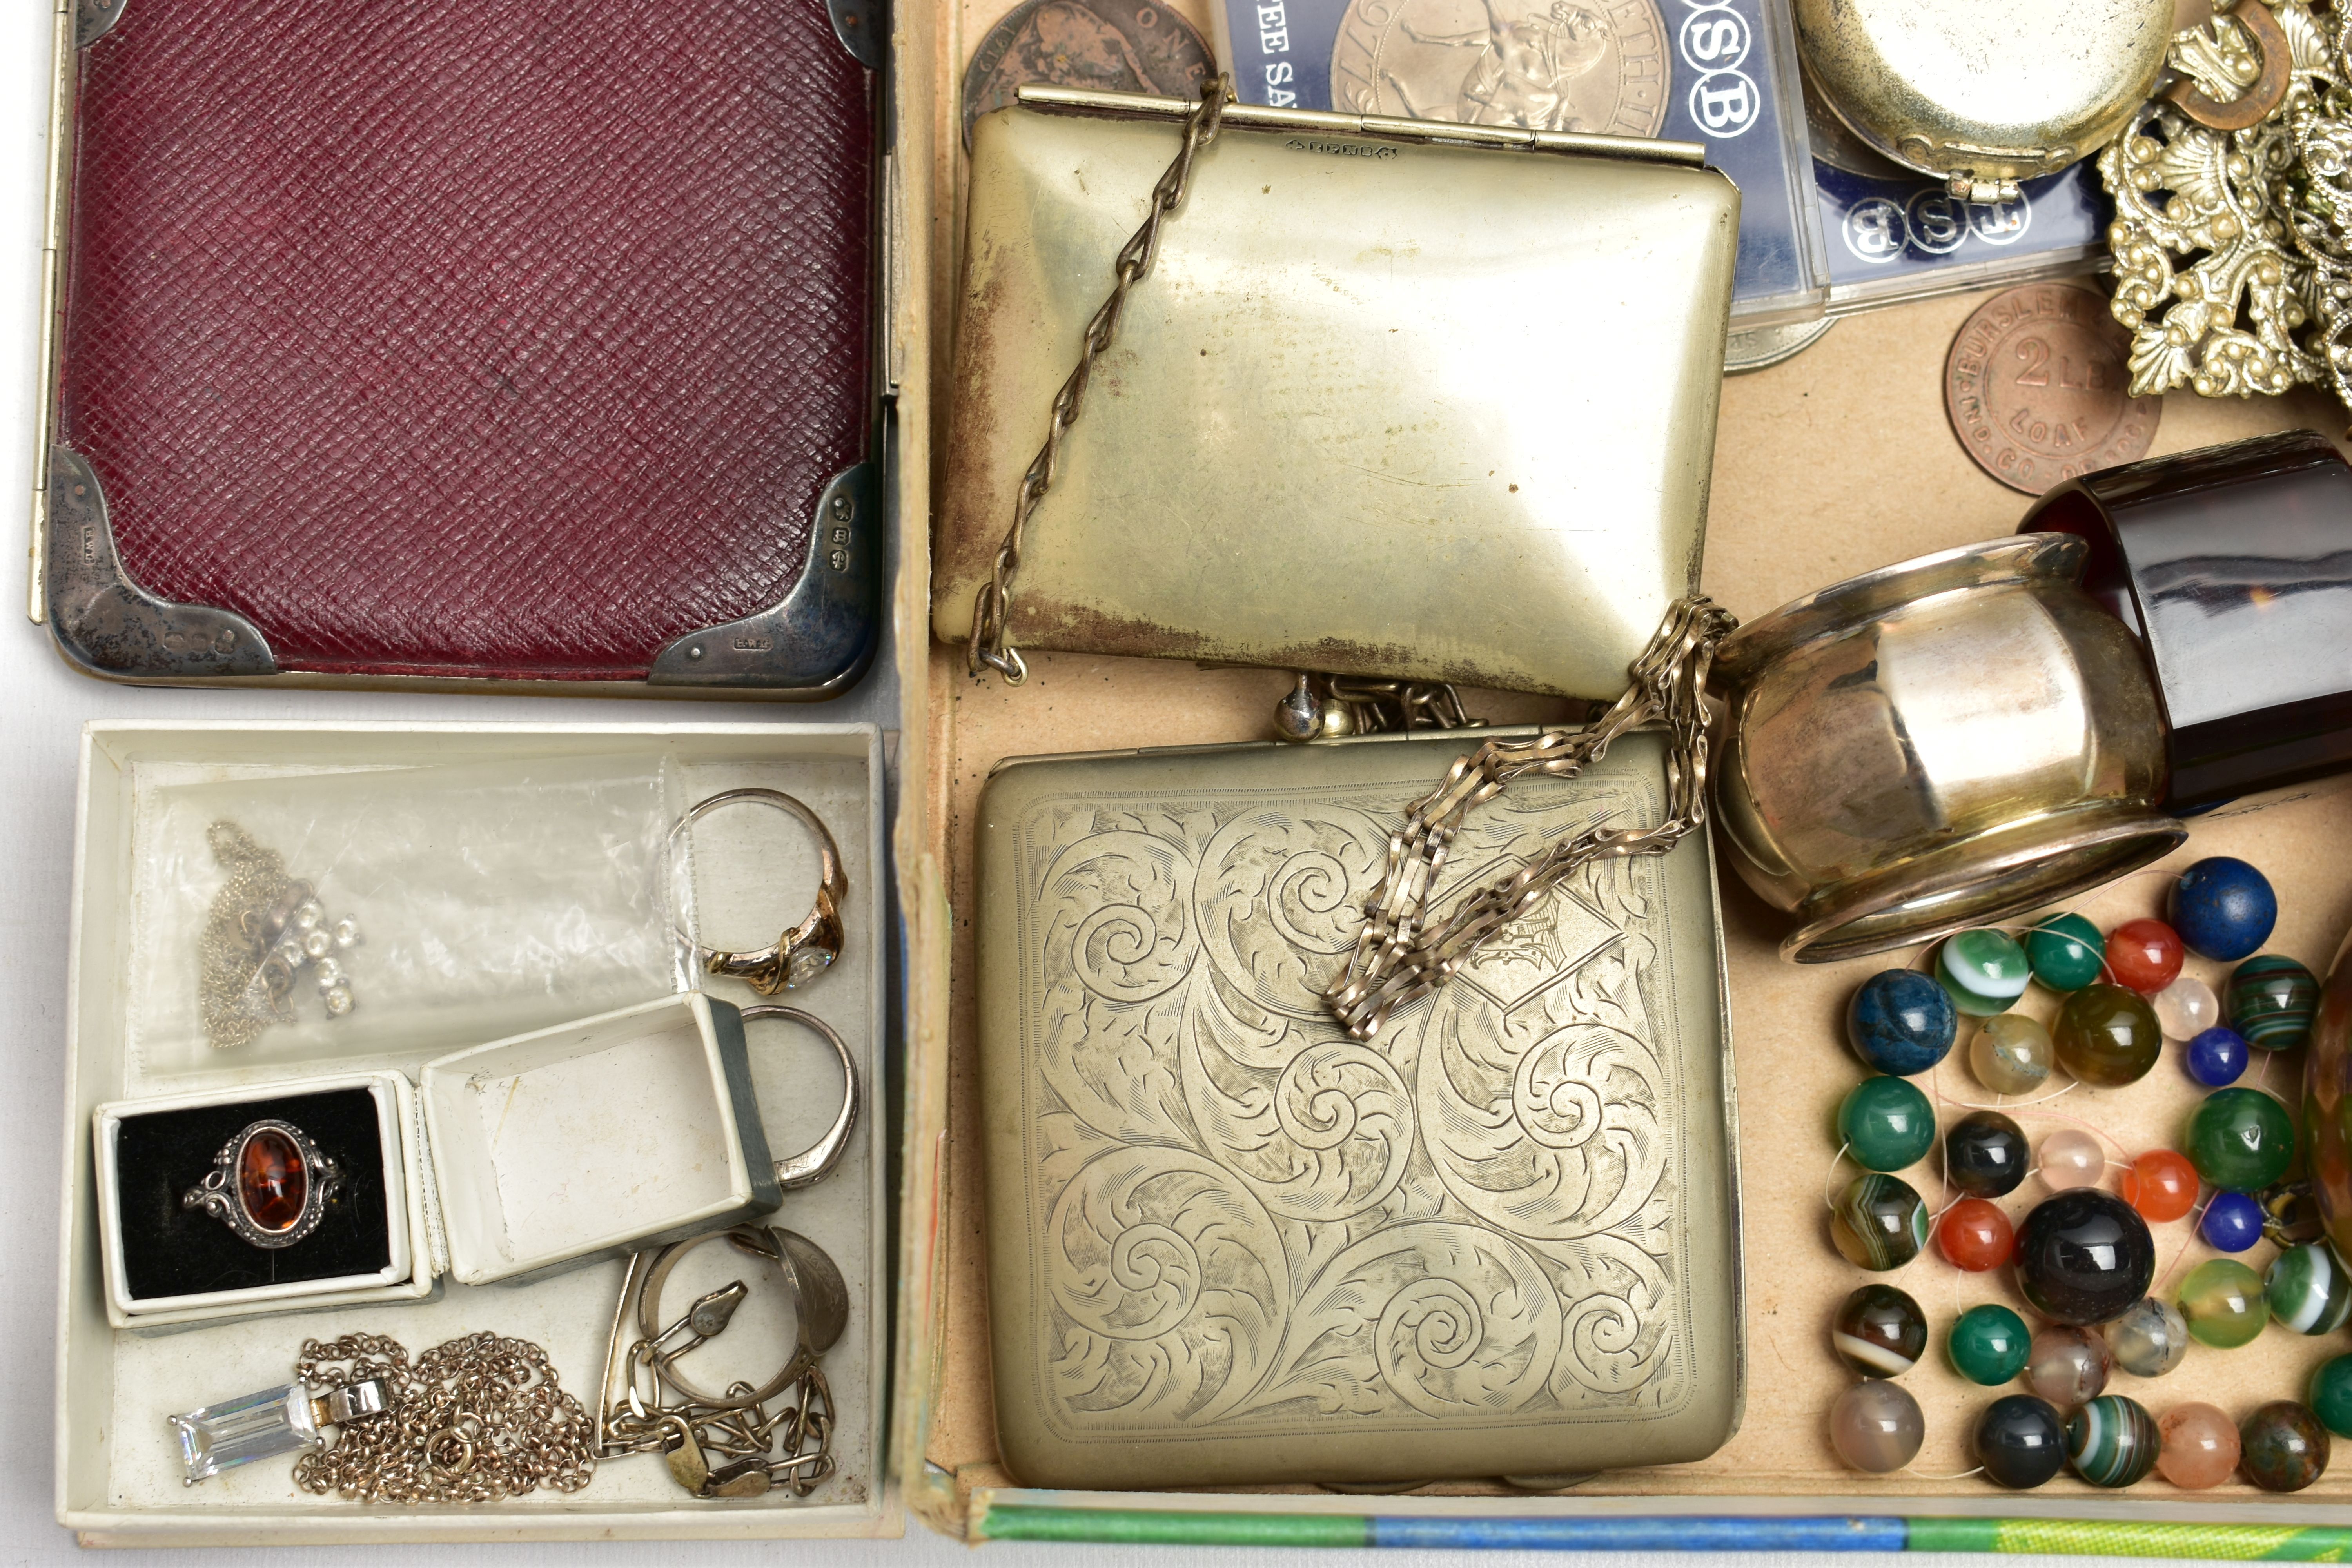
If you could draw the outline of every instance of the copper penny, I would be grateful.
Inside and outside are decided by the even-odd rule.
[[[2129,336],[2113,319],[2105,298],[2078,287],[2040,282],[2007,289],[1969,316],[1952,343],[1945,371],[1946,405],[1952,427],[1969,455],[1996,480],[2034,496],[2066,479],[2140,458],[2149,451],[2161,413],[2161,397],[2127,395]]]
[[[963,137],[969,150],[973,122],[982,115],[1013,102],[1019,87],[1033,83],[1194,99],[1213,70],[1210,48],[1192,24],[1164,4],[1138,0],[1025,0],[989,30],[969,61],[963,82]]]

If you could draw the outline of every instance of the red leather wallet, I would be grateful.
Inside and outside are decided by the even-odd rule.
[[[763,688],[783,696],[828,696],[857,679],[876,646],[882,543],[876,363],[877,70],[883,28],[849,0],[540,0],[478,7],[430,0],[83,0],[43,585],[60,647],[90,672],[131,679],[421,678]]]

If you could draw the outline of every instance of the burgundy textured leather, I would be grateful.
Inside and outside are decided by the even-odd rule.
[[[284,670],[502,679],[639,679],[667,640],[771,606],[799,580],[819,490],[868,451],[873,80],[837,41],[823,0],[131,0],[122,20],[86,51],[65,346],[64,438],[96,468],[128,574],[161,597],[236,610],[261,628]]]

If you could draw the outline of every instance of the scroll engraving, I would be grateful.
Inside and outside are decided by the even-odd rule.
[[[1362,902],[1376,889],[1397,801],[1382,789],[1238,797],[1227,805],[1069,798],[1041,802],[1016,829],[1026,977],[1021,1023],[1028,1254],[1038,1320],[996,1330],[1034,1335],[1038,1405],[1070,1439],[1181,1433],[1275,1434],[1339,1417],[1364,1430],[1428,1431],[1431,1420],[1503,1424],[1654,1416],[1687,1398],[1693,1385],[1677,1216],[1685,1176],[1677,1118],[1684,1070],[1675,1057],[1666,906],[1654,860],[1600,861],[1434,996],[1393,1018],[1372,1043],[1348,1040],[1318,994],[1352,944]],[[1481,809],[1455,842],[1438,905],[1505,872],[1601,805],[1626,826],[1656,823],[1663,806],[1653,783],[1536,782]]]

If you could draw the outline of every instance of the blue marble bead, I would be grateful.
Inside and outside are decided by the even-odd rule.
[[[1915,970],[1895,968],[1872,976],[1853,993],[1847,1013],[1847,1035],[1853,1049],[1869,1066],[1892,1077],[1909,1077],[1930,1070],[1951,1050],[1957,1035],[1958,1014],[1948,993],[1933,977]]]
[[[2237,1081],[2250,1063],[2251,1048],[2242,1037],[2228,1027],[2216,1026],[2201,1031],[2186,1044],[2184,1060],[2188,1071],[2198,1082],[2210,1088],[2222,1088]]]
[[[2230,857],[2211,857],[2194,863],[2182,873],[2169,893],[2168,921],[2189,949],[2209,959],[2233,963],[2257,952],[2272,932],[2279,911],[2274,891],[2263,874],[2247,862]]]
[[[2247,1194],[2225,1191],[2213,1194],[2200,1223],[2200,1234],[2208,1244],[2220,1251],[2237,1254],[2250,1248],[2263,1237],[2263,1212],[2260,1204]]]

